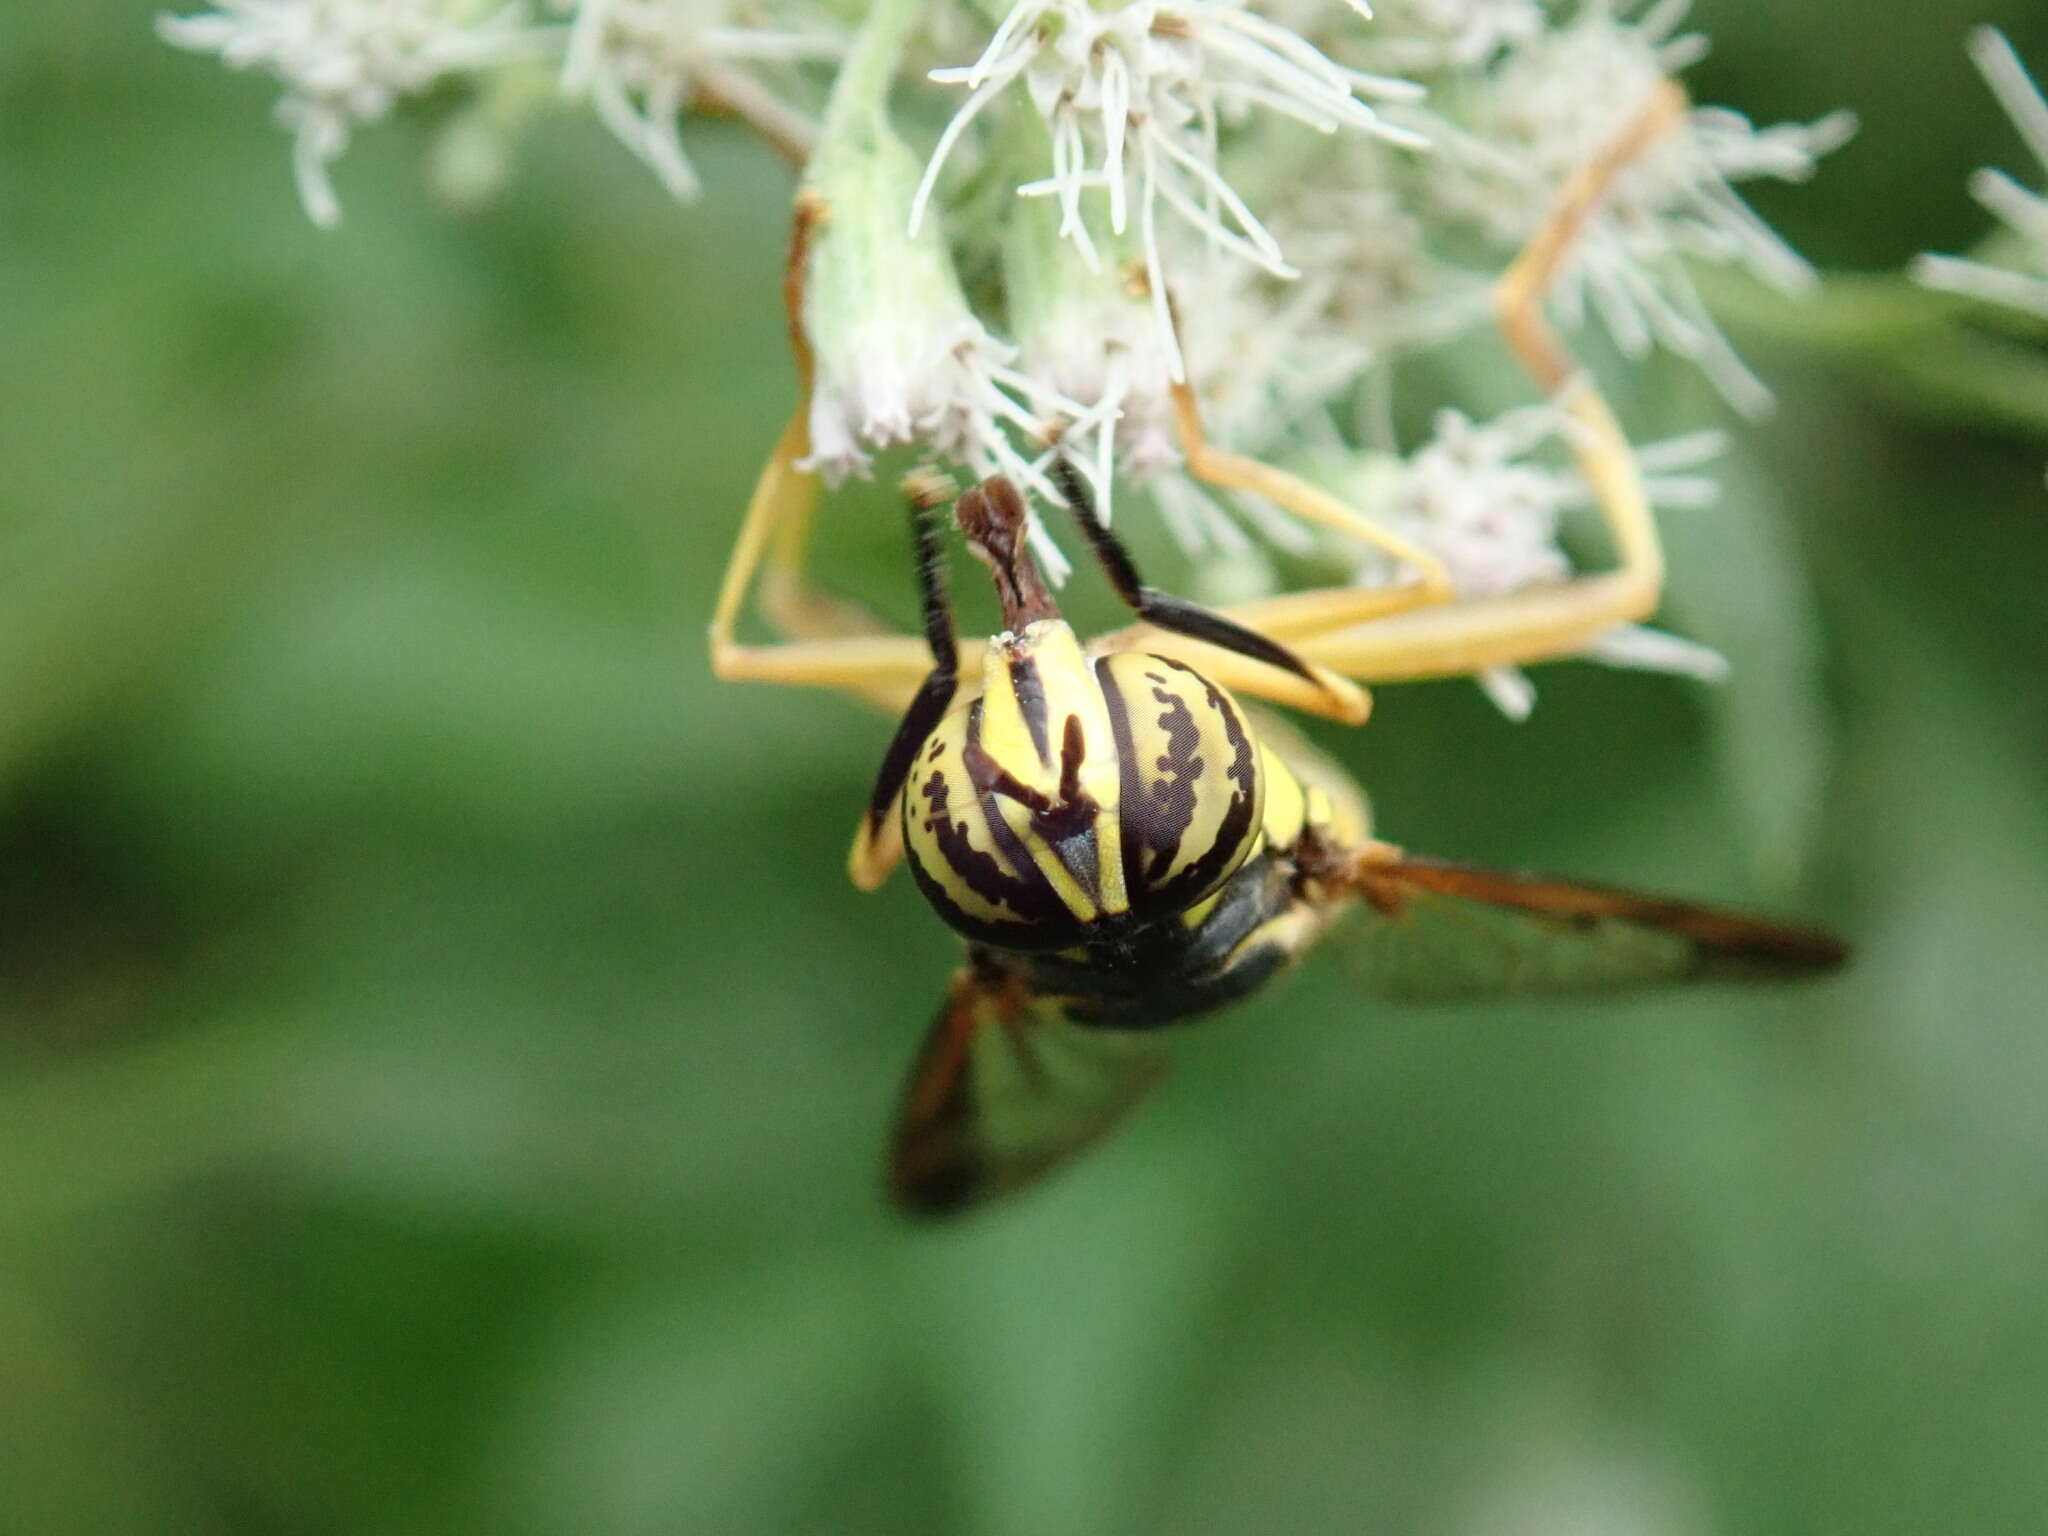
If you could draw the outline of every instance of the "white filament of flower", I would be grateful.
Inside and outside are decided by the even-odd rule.
[[[323,228],[338,224],[341,210],[328,173],[358,126],[381,119],[403,98],[423,94],[451,78],[480,75],[563,51],[565,90],[587,95],[601,122],[681,200],[696,196],[699,183],[682,145],[678,120],[701,91],[787,142],[802,142],[811,131],[809,121],[758,77],[756,70],[834,58],[844,43],[821,24],[759,29],[732,23],[734,7],[723,0],[548,0],[551,11],[571,18],[565,26],[530,26],[526,0],[492,6],[477,0],[222,0],[209,13],[159,18],[158,33],[173,46],[217,54],[230,68],[265,70],[286,87],[275,114],[293,137],[293,173],[308,216]]]
[[[1061,235],[1073,241],[1091,267],[1100,265],[1099,241],[1082,212],[1083,193],[1105,192],[1110,235],[1130,233],[1136,203],[1136,231],[1162,343],[1175,382],[1185,375],[1169,307],[1170,277],[1162,250],[1158,208],[1162,203],[1210,242],[1282,278],[1297,276],[1277,241],[1217,166],[1218,117],[1262,107],[1327,133],[1347,127],[1406,144],[1420,144],[1419,135],[1384,121],[1360,95],[1412,100],[1414,87],[1345,69],[1294,33],[1228,0],[1143,0],[1100,11],[1085,0],[1024,0],[1004,16],[975,64],[931,71],[935,82],[965,86],[969,93],[939,137],[912,204],[911,230],[919,229],[942,171],[975,120],[1020,80],[1051,138],[1051,176],[1019,186],[1020,195],[1053,197],[1061,210]]]
[[[1393,68],[1416,71],[1483,66],[1505,49],[1529,43],[1543,31],[1548,21],[1538,0],[1392,0],[1379,11],[1383,34],[1375,39],[1372,52]]]
[[[2031,273],[1980,260],[1924,254],[1911,265],[1914,278],[1928,286],[2048,316],[2048,196],[2031,192],[2005,173],[1985,168],[1973,174],[1969,187],[1975,199],[2019,241],[2021,252],[2036,270]],[[2048,103],[2008,40],[1993,28],[1980,28],[1970,36],[1970,53],[2030,152],[2048,173]]]
[[[1768,408],[1771,396],[1716,326],[1684,263],[1694,257],[1740,266],[1788,294],[1810,290],[1816,279],[1812,268],[1749,209],[1731,183],[1761,177],[1795,181],[1809,178],[1821,158],[1855,133],[1854,115],[1838,111],[1814,122],[1759,129],[1725,108],[1700,108],[1619,175],[1604,206],[1588,219],[1559,278],[1555,301],[1567,324],[1580,325],[1591,310],[1626,354],[1639,359],[1658,343],[1696,362],[1732,406],[1752,416]],[[1507,246],[1520,245],[1547,217],[1566,181],[1613,137],[1656,87],[1705,54],[1704,37],[1677,33],[1691,0],[1662,0],[1637,22],[1623,21],[1608,0],[1595,0],[1566,25],[1511,52],[1484,79],[1474,127],[1433,133],[1451,168],[1439,191],[1445,211],[1474,221]]]
[[[562,74],[563,88],[573,95],[586,93],[601,121],[623,145],[653,171],[671,195],[688,202],[700,194],[700,181],[683,147],[679,120],[700,92],[709,91],[724,105],[788,139],[805,140],[812,130],[807,119],[758,76],[756,69],[835,59],[844,51],[844,40],[820,23],[757,27],[735,24],[736,7],[725,0],[550,0],[557,13],[572,14]]]
[[[1034,441],[1046,420],[1087,418],[1090,409],[1010,366],[1016,350],[996,339],[962,307],[946,323],[915,328],[896,325],[880,314],[844,345],[822,354],[809,416],[812,451],[801,467],[818,472],[830,485],[870,473],[870,451],[921,442],[944,460],[966,466],[977,479],[1001,473],[1027,488],[1043,501],[1057,505],[1060,495],[1045,473],[1046,454],[1027,459],[1015,440]],[[1034,515],[1031,527],[1032,542],[1053,581],[1063,580],[1070,564]]]
[[[1552,404],[1514,409],[1482,426],[1454,409],[1439,412],[1431,439],[1404,462],[1384,505],[1368,509],[1389,528],[1421,544],[1443,560],[1460,597],[1485,598],[1568,579],[1573,569],[1557,538],[1564,513],[1593,505],[1591,489],[1577,472],[1531,461],[1527,455],[1568,431],[1568,419]],[[1637,455],[1650,501],[1665,508],[1699,508],[1718,499],[1718,485],[1700,470],[1727,446],[1724,434],[1705,430],[1645,446]],[[1726,675],[1726,660],[1705,646],[1641,626],[1619,625],[1582,653],[1608,664],[1715,679]],[[1527,716],[1535,691],[1518,669],[1500,668],[1481,673],[1478,680],[1498,707],[1515,719]],[[1374,556],[1360,568],[1357,579],[1363,585],[1382,585],[1400,576],[1387,562]]]
[[[401,98],[421,94],[450,77],[487,70],[540,54],[546,47],[545,35],[524,27],[524,6],[451,5],[430,0],[220,0],[213,10],[193,16],[159,16],[158,36],[177,48],[217,54],[230,69],[261,69],[284,85],[274,116],[293,137],[293,169],[299,196],[309,218],[323,229],[339,224],[341,212],[328,169],[347,147],[355,127],[384,118]]]

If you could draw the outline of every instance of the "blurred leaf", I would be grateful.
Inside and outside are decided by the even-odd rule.
[[[0,1526],[41,1536],[185,1536],[220,1529],[207,1515],[207,1500],[189,1471],[136,1423],[120,1389],[103,1380],[58,1319],[11,1285],[0,1284],[0,1375],[8,1384],[0,1409]]]
[[[1661,519],[1671,572],[1669,609],[1675,629],[1721,653],[1732,665],[1727,681],[1696,690],[1714,723],[1713,748],[1739,808],[1754,876],[1762,888],[1786,893],[1801,883],[1833,764],[1832,707],[1823,686],[1819,648],[1820,620],[1795,542],[1788,532],[1789,506],[1756,457],[1739,446],[1715,467],[1722,484],[1721,500],[1711,508],[1667,513]]]
[[[1192,1344],[1221,1328],[1219,1267],[1236,1245],[1243,1207],[1241,1183],[1185,1140],[1170,1144],[1144,1118],[1093,1167],[1040,1199],[997,1208],[955,1232],[912,1232],[916,1338],[944,1426],[943,1449],[976,1536],[1053,1536],[1064,1532],[1133,1529],[1143,1522],[1149,1485],[1170,1462],[1176,1427],[1160,1405],[1185,1399]]]
[[[1863,380],[1887,399],[1944,421],[1979,424],[2036,437],[2048,437],[2048,331],[2028,317],[1915,285],[1904,275],[1833,274],[1812,294],[1788,297],[1746,280],[1702,272],[1702,285],[1715,311],[1743,343],[1805,349],[1854,367]]]
[[[661,1536],[683,1530],[773,1536],[802,1531],[861,1533],[907,1528],[862,1507],[858,1492],[878,1434],[890,1429],[898,1409],[885,1332],[878,1327],[876,1276],[856,1255],[827,1249],[805,1263],[702,1287],[686,1275],[621,1290],[597,1287],[548,1332],[534,1373],[484,1465],[483,1502],[500,1510],[498,1529],[593,1536]]]

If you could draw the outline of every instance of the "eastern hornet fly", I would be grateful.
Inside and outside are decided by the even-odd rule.
[[[1061,616],[1023,545],[1028,513],[1010,482],[992,478],[958,498],[954,520],[994,579],[1006,627],[963,665],[941,581],[935,516],[953,488],[929,477],[911,487],[924,636],[899,635],[809,583],[804,556],[819,483],[808,463],[811,358],[804,316],[806,257],[813,238],[830,238],[832,212],[810,188],[800,193],[785,285],[804,396],[758,480],[717,600],[709,637],[719,677],[837,688],[902,714],[851,853],[854,883],[872,889],[906,853],[925,898],[969,945],[907,1087],[889,1157],[889,1189],[904,1211],[945,1215],[1028,1185],[1105,1135],[1160,1073],[1166,1027],[1248,997],[1352,908],[1373,989],[1403,999],[1595,992],[1700,977],[1793,977],[1837,968],[1847,952],[1832,936],[1610,888],[1473,868],[1410,855],[1374,836],[1365,797],[1348,775],[1280,722],[1237,703],[1243,694],[1357,724],[1369,713],[1365,684],[1461,675],[1570,656],[1659,606],[1664,552],[1634,455],[1612,411],[1548,326],[1542,301],[1620,171],[1685,119],[1684,92],[1665,81],[1618,135],[1565,184],[1558,207],[1499,280],[1494,297],[1504,340],[1566,421],[1565,439],[1602,515],[1614,568],[1491,596],[1458,593],[1442,561],[1289,471],[1208,443],[1191,387],[1171,386],[1178,446],[1186,472],[1377,549],[1408,573],[1401,584],[1294,591],[1215,612],[1147,588],[1057,452],[1050,470],[1095,556],[1142,623],[1083,645]],[[758,646],[735,637],[741,609],[759,577],[760,605],[782,639]]]
[[[988,640],[978,682],[963,679],[941,572],[933,514],[950,487],[913,477],[910,499],[925,633],[933,664],[892,740],[852,853],[856,882],[875,885],[901,848],[928,903],[968,944],[906,1089],[888,1163],[889,1192],[908,1213],[944,1215],[1027,1186],[1111,1130],[1161,1072],[1166,1028],[1242,1000],[1266,985],[1348,908],[1359,907],[1371,987],[1404,999],[1595,991],[1699,977],[1786,977],[1834,969],[1846,953],[1831,936],[1619,890],[1422,859],[1374,838],[1364,795],[1342,770],[1277,722],[1255,716],[1200,670],[1172,656],[1135,648],[1091,655],[1062,617],[1025,547],[1026,505],[1009,480],[992,478],[959,497],[953,516],[971,551],[992,573],[1006,627]],[[1078,476],[1056,459],[1052,473],[1114,589],[1148,624],[1313,681],[1317,669],[1280,644],[1217,613],[1144,587],[1118,539],[1098,520]]]

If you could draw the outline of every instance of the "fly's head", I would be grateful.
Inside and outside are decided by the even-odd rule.
[[[1060,614],[1025,547],[1026,517],[1022,497],[1008,481],[995,478],[962,496],[955,517],[971,549],[992,572],[1007,627],[987,642],[980,689],[957,699],[919,748],[902,794],[905,850],[919,886],[944,921],[972,940],[1015,950],[1061,949],[1178,915],[1210,895],[1253,854],[1259,844],[1264,788],[1261,752],[1239,706],[1224,690],[1178,660],[1134,651],[1091,658]]]

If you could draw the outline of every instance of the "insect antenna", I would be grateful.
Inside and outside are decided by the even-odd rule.
[[[935,663],[902,718],[881,765],[867,811],[864,832],[869,840],[878,837],[919,751],[948,708],[957,689],[958,652],[945,585],[943,559],[933,513],[953,495],[953,486],[938,474],[922,470],[907,477],[903,484],[913,544],[923,632]]]
[[[1201,605],[1144,585],[1126,548],[1100,518],[1091,493],[1071,462],[1063,454],[1053,457],[1048,471],[1117,594],[1140,618],[1158,628],[1206,642],[1314,682],[1320,682],[1308,664],[1284,646]]]

